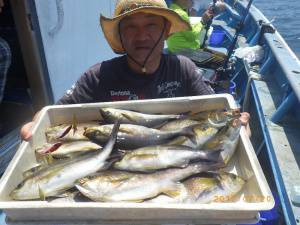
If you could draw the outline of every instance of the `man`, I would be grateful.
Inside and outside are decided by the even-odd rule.
[[[0,37],[0,103],[1,103],[3,98],[6,81],[8,70],[11,63],[11,52],[9,46],[5,40]],[[4,4],[3,0],[0,0],[0,15],[4,6]]]
[[[190,11],[190,16],[202,16],[205,12],[206,11],[208,6],[211,5],[212,0],[193,0],[193,5]],[[226,6],[223,0],[218,0],[216,3],[216,7],[217,13],[225,10],[226,8]]]
[[[191,24],[192,30],[186,31],[178,32],[170,36],[167,40],[168,50],[173,53],[179,52],[184,49],[191,49],[193,50],[200,49],[203,43],[205,34],[207,33],[206,26],[212,19],[215,13],[209,7],[202,15],[201,21],[196,23]],[[195,2],[191,0],[173,0],[173,2],[170,6],[170,8],[180,15],[182,19],[189,23],[191,22],[189,16],[196,16],[197,12],[193,9]],[[217,6],[217,8],[223,9],[223,3]]]
[[[173,55],[163,55],[162,52],[164,44],[164,40],[172,33],[190,29],[189,25],[186,21],[182,20],[178,14],[173,11],[168,9],[164,0],[118,0],[116,4],[114,18],[107,18],[101,15],[100,21],[103,32],[107,40],[114,52],[124,55],[95,65],[82,75],[72,90],[68,91],[67,94],[60,99],[57,104],[66,104],[99,102],[136,99],[147,99],[173,97],[213,94],[213,90],[205,83],[202,76],[196,68],[195,64],[186,58]],[[30,129],[33,125],[33,121],[23,126],[21,130],[21,135],[23,139],[28,140],[31,136]]]

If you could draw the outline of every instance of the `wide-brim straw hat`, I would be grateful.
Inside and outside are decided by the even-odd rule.
[[[171,24],[169,35],[173,33],[187,30],[191,30],[190,24],[181,18],[177,13],[172,10],[168,9],[167,5],[164,0],[117,0],[116,4],[113,18],[108,18],[101,15],[100,18],[100,22],[104,35],[114,52],[118,54],[122,54],[126,52],[122,45],[120,40],[119,29],[119,23],[124,17],[132,15],[138,13],[147,13],[162,16],[168,20]]]

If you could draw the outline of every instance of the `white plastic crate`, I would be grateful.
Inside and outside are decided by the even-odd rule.
[[[247,182],[237,202],[225,203],[197,204],[184,204],[124,203],[105,203],[91,202],[69,203],[49,203],[45,201],[12,201],[9,197],[9,193],[22,181],[22,172],[36,164],[34,152],[35,147],[45,142],[45,129],[51,125],[55,125],[72,121],[74,113],[77,117],[78,121],[82,122],[100,118],[99,107],[110,107],[134,110],[149,113],[180,113],[190,111],[195,112],[218,109],[228,109],[236,107],[235,102],[231,95],[223,94],[217,95],[164,99],[103,103],[54,106],[45,107],[33,129],[34,136],[30,142],[23,142],[0,181],[0,206],[11,221],[22,221],[22,224],[33,224],[35,220],[37,224],[86,224],[208,224],[225,224],[248,223],[257,221],[259,211],[271,209],[275,204],[270,190],[251,143],[243,127],[241,130],[240,139],[236,153],[230,163],[228,170],[233,171],[242,177],[250,177]]]

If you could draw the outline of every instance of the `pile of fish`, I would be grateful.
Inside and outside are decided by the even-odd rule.
[[[91,200],[105,202],[147,202],[170,203],[208,203],[216,201],[216,196],[231,197],[240,192],[245,183],[243,179],[231,173],[224,172],[220,169],[225,167],[233,156],[238,143],[241,124],[238,119],[240,115],[239,110],[219,111],[210,111],[193,114],[164,115],[146,114],[127,110],[108,108],[101,108],[100,113],[104,123],[94,122],[77,124],[75,116],[72,125],[64,124],[48,128],[45,132],[47,143],[36,149],[36,154],[38,165],[23,173],[24,179],[10,195],[13,200],[23,200],[80,201]]]

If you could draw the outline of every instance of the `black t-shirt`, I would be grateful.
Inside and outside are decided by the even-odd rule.
[[[185,57],[169,54],[167,55],[162,55],[160,66],[153,74],[138,74],[132,71],[128,66],[126,56],[118,57],[95,65],[85,72],[71,89],[67,91],[65,95],[56,104],[65,104],[88,103],[113,101],[145,99],[166,98],[202,95],[214,93],[210,86],[206,84],[202,75],[192,61]]]

